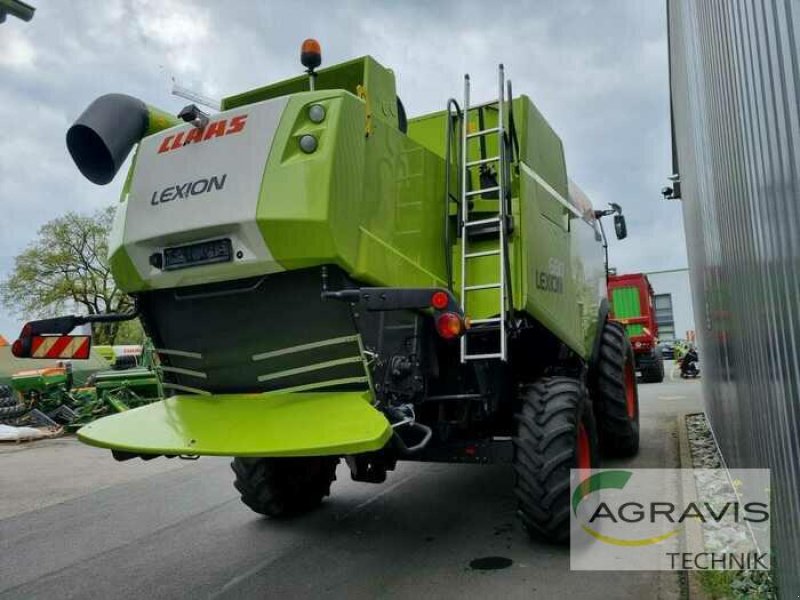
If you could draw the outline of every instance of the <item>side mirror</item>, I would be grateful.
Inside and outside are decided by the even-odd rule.
[[[614,223],[615,233],[618,240],[624,240],[627,236],[627,230],[625,218],[622,214],[618,214],[614,216]]]

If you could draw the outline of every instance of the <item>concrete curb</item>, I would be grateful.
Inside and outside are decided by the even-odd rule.
[[[677,421],[680,468],[685,469],[693,469],[693,462],[691,454],[691,448],[689,443],[686,419],[691,416],[704,413],[687,413],[678,416]],[[685,571],[688,600],[713,600],[711,596],[704,591],[700,579],[700,571]],[[686,536],[689,540],[687,546],[697,548],[702,546],[702,531],[698,523],[690,518],[686,523]]]

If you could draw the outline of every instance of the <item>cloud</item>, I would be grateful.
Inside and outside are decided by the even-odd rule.
[[[28,70],[33,68],[36,55],[33,45],[18,31],[11,30],[7,35],[0,37],[0,67],[5,68],[23,70]]]
[[[612,201],[622,204],[628,219],[629,240],[610,244],[611,262],[622,271],[661,269],[686,265],[680,204],[661,200],[658,194],[670,169],[666,27],[662,1],[620,0],[605,3],[574,0],[432,2],[419,0],[400,2],[230,2],[178,0],[86,0],[66,3],[42,3],[31,23],[10,19],[0,26],[0,117],[5,126],[0,141],[0,268],[3,272],[44,222],[68,210],[92,210],[116,201],[122,177],[102,188],[86,182],[73,166],[64,145],[65,130],[93,98],[108,92],[128,93],[176,113],[185,102],[170,95],[171,79],[216,98],[300,73],[299,42],[313,36],[322,42],[324,65],[369,53],[396,72],[399,92],[410,116],[443,109],[448,97],[461,98],[464,72],[471,72],[475,99],[495,96],[496,64],[503,61],[516,93],[529,94],[564,141],[569,173],[598,207]],[[15,334],[19,322],[14,316],[0,314],[0,333]]]

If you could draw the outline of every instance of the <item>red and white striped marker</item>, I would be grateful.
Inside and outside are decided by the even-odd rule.
[[[52,335],[54,336],[33,336],[31,346],[31,357],[41,359],[89,359],[91,343],[91,336]]]

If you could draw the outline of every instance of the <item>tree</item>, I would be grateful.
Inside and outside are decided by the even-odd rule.
[[[56,316],[60,314],[96,314],[128,311],[132,306],[132,299],[117,287],[111,275],[107,259],[108,248],[107,240],[114,214],[114,206],[89,215],[70,212],[43,225],[34,240],[22,253],[15,257],[14,267],[8,279],[0,285],[0,298],[6,307],[26,319]],[[94,342],[98,344],[141,343],[143,336],[140,324],[109,323],[93,325]]]

